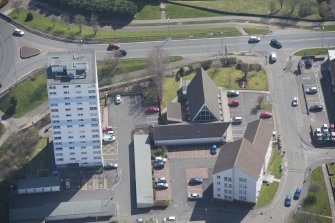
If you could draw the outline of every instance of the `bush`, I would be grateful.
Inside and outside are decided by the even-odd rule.
[[[32,12],[28,12],[26,17],[25,22],[28,22],[33,20],[33,16]]]

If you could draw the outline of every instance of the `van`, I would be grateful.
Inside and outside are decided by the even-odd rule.
[[[231,124],[237,125],[242,123],[242,117],[233,117],[231,122],[233,123]]]

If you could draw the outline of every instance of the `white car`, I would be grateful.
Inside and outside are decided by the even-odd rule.
[[[328,125],[327,124],[323,124],[322,128],[321,129],[323,133],[328,133]]]
[[[122,102],[121,97],[121,95],[116,95],[115,100],[116,104],[120,104]]]
[[[165,217],[163,220],[163,222],[174,221],[176,221],[176,217],[174,216],[168,216],[170,217]]]
[[[249,43],[259,42],[261,39],[259,36],[250,36],[249,39]]]
[[[105,134],[103,136],[103,141],[108,142],[112,142],[116,140],[116,139],[115,135]]]
[[[167,181],[165,177],[161,177],[156,179],[156,183],[166,183]]]
[[[316,128],[315,133],[316,137],[321,138],[319,137],[323,137],[322,136],[321,128]]]
[[[296,97],[294,97],[292,101],[292,106],[294,107],[298,106],[298,98]]]
[[[317,87],[309,87],[311,88],[307,88],[306,91],[307,94],[314,94],[318,92],[318,91]]]
[[[156,189],[165,189],[169,187],[170,186],[166,183],[156,183]]]
[[[270,56],[270,60],[274,62],[277,60],[277,57],[275,52],[271,52]]]
[[[227,93],[227,97],[238,97],[239,95],[239,91],[235,90],[228,90]]]
[[[188,197],[191,199],[200,199],[204,196],[202,194],[196,193],[190,193]]]
[[[118,167],[118,163],[107,163],[104,168],[107,169],[117,169]]]
[[[24,31],[20,30],[22,29],[15,28],[14,31],[14,35],[23,36],[24,35]]]
[[[156,157],[155,160],[155,162],[160,162],[161,161],[165,163],[167,160],[168,159],[158,156],[160,157]]]

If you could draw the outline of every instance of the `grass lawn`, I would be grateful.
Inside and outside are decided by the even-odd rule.
[[[28,112],[32,110],[47,100],[46,74],[47,73],[43,73],[34,79],[28,79],[18,85],[11,90],[6,96],[0,105],[0,110],[11,116],[16,118],[21,117]],[[17,104],[15,109],[11,109],[10,99],[15,96],[17,100]]]
[[[5,130],[5,126],[1,123],[3,122],[0,122],[0,137],[4,134]]]
[[[335,47],[331,47],[333,48],[317,48],[305,49],[298,51],[293,54],[296,56],[313,56],[324,55],[328,55],[328,50],[335,49]]]
[[[335,174],[335,164],[329,163],[327,163],[328,168],[330,173],[333,174]]]
[[[215,9],[228,12],[241,13],[257,14],[266,16],[269,9],[268,4],[269,0],[251,0],[253,1],[237,0],[232,1],[230,0],[215,0],[211,1],[178,1],[185,4],[202,7],[204,8]],[[280,1],[273,1],[274,5],[274,10],[270,15],[291,17],[300,18],[302,17],[299,15],[300,5],[303,4],[304,0],[299,0],[295,1],[289,0],[283,0],[283,4],[280,8]],[[314,13],[303,18],[310,19],[320,19],[320,16],[318,12],[318,6],[314,6]],[[295,6],[293,11],[291,10],[292,2],[295,2]]]
[[[164,78],[163,89],[163,93],[162,106],[165,107],[167,101],[172,101],[177,95],[177,91],[179,90],[180,86],[180,81],[175,81],[177,80],[173,77],[166,77]]]
[[[166,17],[171,19],[184,18],[189,18],[206,17],[221,16],[224,14],[210,12],[203,10],[191,8],[186,6],[182,6],[169,3],[166,6],[167,10],[166,13]]]
[[[332,178],[331,176],[332,182],[332,187],[334,191],[335,189],[335,176],[333,176]]]
[[[238,80],[243,77],[243,73],[239,70],[238,70],[233,67],[228,67],[230,68],[220,68],[218,73],[213,77],[211,77],[217,86],[222,87],[229,89],[233,89],[240,90],[241,88],[239,87]],[[248,86],[243,90],[260,90],[267,91],[268,89],[267,77],[266,72],[262,70],[263,71],[257,72],[255,71],[249,72],[247,76],[248,80]],[[192,79],[195,75],[195,73],[190,73],[190,74],[182,77],[183,79],[188,80]],[[207,70],[207,73],[211,76],[212,69],[211,68]]]
[[[268,172],[269,172],[276,177],[274,178],[280,179],[282,175],[282,172],[280,170],[281,162],[281,158],[280,151],[275,147],[273,147],[271,158],[271,160],[268,167]]]
[[[146,58],[129,58],[127,59],[121,59],[118,67],[114,66],[111,62],[107,60],[103,61],[98,61],[97,63],[97,67],[98,77],[101,78],[109,76],[110,77],[121,74],[134,71],[145,69],[146,62]],[[170,58],[170,62],[174,62],[179,61],[183,59],[183,57],[179,56],[171,56]]]
[[[335,25],[326,25],[328,26],[324,26],[324,31],[335,31]]]
[[[242,28],[250,35],[263,35],[267,34],[267,29],[257,28]]]
[[[319,167],[312,172],[311,180],[311,184],[315,184],[319,185],[319,190],[320,191],[315,193],[311,191],[311,188],[309,188],[308,194],[306,198],[304,199],[302,207],[303,211],[314,213],[320,213],[323,215],[328,216],[332,216],[331,213],[330,207],[327,190],[324,177],[323,176],[322,168],[320,167]]]
[[[72,24],[67,24],[57,21],[54,27],[52,20],[49,18],[33,12],[33,21],[25,22],[27,11],[22,9],[19,16],[15,13],[11,13],[9,16],[19,22],[36,29],[48,33],[65,37],[71,39],[95,40],[99,40],[107,42],[115,40],[122,42],[144,41],[161,40],[165,40],[169,35],[173,39],[196,38],[214,37],[231,36],[237,36],[241,34],[237,29],[233,27],[198,29],[173,29],[173,27],[167,30],[131,31],[124,31],[120,30],[114,31],[104,28],[99,29],[95,36],[92,28],[87,26],[82,26],[82,31],[80,34],[78,25]]]
[[[261,190],[255,207],[258,208],[263,207],[267,205],[271,202],[275,195],[279,186],[279,182],[274,182],[270,184],[269,185],[264,183],[261,188]]]
[[[160,19],[161,17],[160,9],[160,5],[158,2],[154,2],[151,4],[145,4],[149,1],[140,2],[142,1],[136,1],[136,4],[140,4],[142,3],[144,4],[140,6],[141,10],[137,12],[134,19],[137,20],[151,20]]]
[[[258,104],[258,109],[267,110],[272,110],[272,104],[267,102],[262,102],[259,106]]]

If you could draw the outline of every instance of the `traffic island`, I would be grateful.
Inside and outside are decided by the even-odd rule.
[[[26,59],[40,54],[40,50],[38,49],[25,46],[24,46],[20,48],[20,56],[22,59]]]

